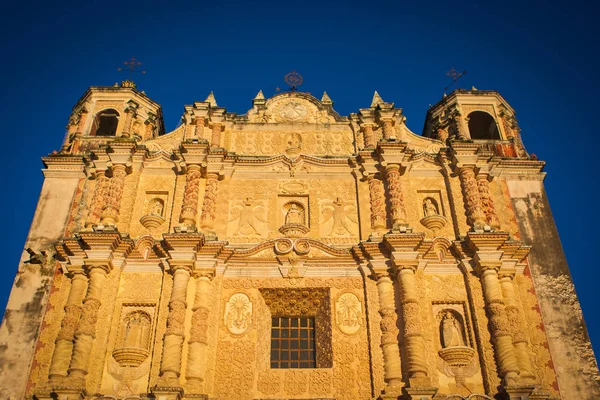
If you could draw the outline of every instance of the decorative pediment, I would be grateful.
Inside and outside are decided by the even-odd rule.
[[[247,113],[249,122],[275,123],[333,123],[340,119],[339,115],[332,110],[330,101],[322,102],[309,94],[300,92],[286,92],[274,96],[267,100],[264,104],[259,107],[256,106]]]

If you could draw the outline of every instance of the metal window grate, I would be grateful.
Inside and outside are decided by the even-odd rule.
[[[272,317],[271,342],[271,368],[316,368],[315,333],[315,321],[314,317]]]

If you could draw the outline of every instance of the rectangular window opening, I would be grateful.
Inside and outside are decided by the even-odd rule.
[[[270,360],[271,368],[316,368],[315,339],[315,324],[314,317],[272,317],[271,340],[271,355]]]

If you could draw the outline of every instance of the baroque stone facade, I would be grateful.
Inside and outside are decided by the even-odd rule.
[[[456,90],[429,109],[422,136],[408,130],[402,110],[375,94],[370,106],[346,117],[337,114],[327,93],[321,99],[293,90],[266,99],[260,91],[246,115],[238,115],[218,106],[214,94],[185,108],[181,126],[165,133],[160,106],[126,81],[120,86],[90,88],[73,108],[62,149],[44,158],[44,187],[0,335],[0,388],[1,398],[50,400],[215,399],[600,399],[598,371],[543,188],[543,162],[528,156],[512,109],[496,91]]]

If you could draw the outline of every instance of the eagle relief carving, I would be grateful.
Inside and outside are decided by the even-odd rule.
[[[266,234],[267,227],[266,210],[262,203],[256,201],[249,197],[242,201],[237,201],[232,204],[230,211],[230,217],[229,222],[232,226],[234,236],[261,236]]]
[[[356,227],[358,224],[357,211],[355,206],[344,201],[338,197],[335,201],[327,201],[321,204],[321,221],[320,226],[322,236],[350,236],[355,235]]]

